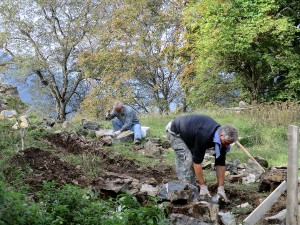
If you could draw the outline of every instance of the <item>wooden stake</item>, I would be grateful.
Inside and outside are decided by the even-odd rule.
[[[256,161],[246,149],[239,141],[236,141],[236,142],[240,148],[244,151],[249,158],[256,163],[263,172],[265,172],[264,168]]]
[[[253,225],[257,223],[261,218],[271,207],[274,203],[282,194],[287,188],[287,183],[288,182],[284,181],[264,200],[244,221],[243,221],[245,225]]]
[[[299,224],[298,205],[298,158],[299,136],[299,128],[296,126],[290,125],[288,128],[288,157],[287,180],[287,201],[286,199],[287,204],[286,205],[287,209],[286,224]]]

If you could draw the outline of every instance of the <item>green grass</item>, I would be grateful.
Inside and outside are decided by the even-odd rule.
[[[240,141],[253,157],[258,156],[262,157],[268,160],[270,166],[287,165],[288,155],[287,156],[288,148],[288,126],[293,125],[300,126],[299,113],[296,109],[299,106],[294,106],[289,109],[279,110],[278,104],[275,108],[260,106],[257,111],[253,110],[239,113],[222,109],[211,109],[199,110],[190,114],[200,113],[211,116],[213,118],[222,125],[229,124],[237,127],[239,133],[239,137],[244,138]],[[151,136],[159,137],[165,140],[165,127],[170,120],[181,115],[149,115],[141,117],[141,122],[143,126],[149,126],[151,131],[150,130]],[[249,157],[235,144],[227,157],[227,161],[229,161],[237,158],[242,162],[247,162]]]
[[[77,155],[69,154],[60,156],[63,158],[69,163],[75,166],[79,166],[83,171],[85,171],[86,176],[91,179],[98,176],[103,172],[102,164],[102,161],[100,157],[92,153],[82,153],[84,154]]]
[[[113,157],[117,159],[118,155],[127,160],[132,160],[134,161],[143,168],[149,167],[153,167],[159,163],[159,159],[153,159],[149,160],[149,158],[145,157],[142,153],[135,151],[132,150],[132,143],[126,142],[122,143],[119,143],[109,147],[106,147],[107,149],[113,153],[114,153]]]

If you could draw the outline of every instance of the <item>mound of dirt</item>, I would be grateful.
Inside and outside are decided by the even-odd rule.
[[[162,164],[156,167],[155,169],[151,168],[141,168],[141,166],[133,160],[127,159],[119,155],[104,149],[101,141],[91,141],[84,138],[86,137],[79,136],[74,133],[61,133],[59,134],[51,134],[46,137],[46,141],[56,148],[57,150],[73,154],[82,154],[86,152],[90,152],[96,155],[101,158],[101,168],[106,171],[110,172],[126,174],[127,175],[140,180],[148,180],[153,178],[159,183],[160,183],[166,180],[172,180],[176,179],[176,173],[173,167]],[[135,151],[135,149],[132,150]]]
[[[62,151],[74,154],[81,154],[85,152],[92,152],[102,148],[103,144],[102,142],[88,141],[85,137],[79,136],[75,133],[70,133],[62,132],[64,133],[52,134],[48,135],[45,139],[49,144],[61,150]]]
[[[31,171],[32,171],[30,176],[28,176],[24,179],[24,183],[30,184],[30,185],[35,187],[39,187],[42,182],[46,180],[49,181],[55,181],[59,184],[66,184],[66,183],[79,185],[80,186],[86,186],[87,182],[83,172],[79,169],[72,165],[71,165],[58,157],[54,155],[50,152],[41,150],[41,149],[32,147],[24,150],[22,155],[18,154],[11,160],[21,166],[23,166],[26,162],[29,166]]]

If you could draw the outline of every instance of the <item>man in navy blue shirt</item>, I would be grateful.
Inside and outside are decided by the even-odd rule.
[[[202,164],[206,150],[213,147],[215,148],[215,161],[218,189],[218,193],[227,201],[224,189],[225,171],[225,165],[226,153],[230,151],[230,145],[238,139],[238,133],[236,128],[229,125],[222,126],[210,117],[209,116],[197,114],[198,115],[188,115],[179,117],[170,122],[166,127],[167,135],[171,141],[171,145],[176,155],[176,169],[178,177],[183,181],[196,186],[195,174],[200,186],[200,197],[211,196],[205,183],[202,168]]]

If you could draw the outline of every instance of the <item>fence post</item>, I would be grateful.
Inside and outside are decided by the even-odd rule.
[[[299,128],[296,126],[290,125],[288,128],[288,157],[287,180],[287,203],[286,205],[287,209],[286,224],[289,225],[294,225],[298,224],[298,218],[299,220],[298,213],[298,157],[299,135]]]

